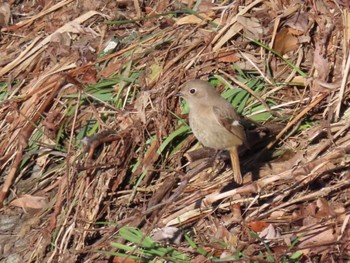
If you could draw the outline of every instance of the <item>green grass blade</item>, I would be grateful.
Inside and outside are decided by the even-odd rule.
[[[161,154],[168,145],[177,137],[181,135],[184,135],[190,132],[190,128],[187,126],[180,126],[180,127],[169,135],[163,142],[160,146],[158,150],[157,151],[158,154]]]

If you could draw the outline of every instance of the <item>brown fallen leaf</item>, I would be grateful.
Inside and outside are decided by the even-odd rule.
[[[329,218],[335,216],[336,214],[334,210],[334,207],[331,205],[329,203],[325,198],[319,198],[316,202],[316,203],[318,209],[316,215],[316,217],[320,219]]]
[[[277,32],[273,48],[276,52],[282,55],[283,55],[289,52],[298,48],[298,38],[291,33],[289,29],[290,28],[284,27],[278,32]]]
[[[247,224],[250,229],[256,232],[260,232],[262,231],[269,226],[269,223],[262,221],[252,221]]]
[[[24,195],[14,200],[10,203],[10,205],[23,208],[25,209],[29,208],[34,209],[41,209],[47,205],[48,201],[46,197],[29,195]]]
[[[223,241],[229,246],[233,248],[237,248],[239,244],[239,240],[237,236],[233,233],[230,232],[226,227],[222,225],[218,225],[217,228],[215,235],[213,237],[213,241],[217,240],[221,240]]]
[[[337,240],[338,234],[333,227],[327,226],[321,226],[317,229],[315,229],[308,231],[307,230],[308,227],[301,227],[300,229],[301,233],[299,238],[300,242],[298,245],[299,248],[303,248],[311,246],[316,247],[331,243],[331,242],[335,242]],[[306,233],[303,231],[301,230],[304,230],[308,232]]]
[[[315,73],[317,78],[322,80],[326,80],[327,79],[331,68],[331,64],[329,60],[322,51],[323,48],[320,42],[317,42],[315,45],[314,57],[313,64],[315,68],[316,72]],[[314,88],[315,94],[318,90],[318,89],[314,87],[313,90]],[[318,86],[320,85],[316,85],[314,86]]]
[[[113,62],[111,63],[100,72],[101,77],[106,78],[115,73],[116,72],[118,72],[122,65],[121,63],[117,61],[118,62]]]
[[[73,78],[80,83],[84,84],[85,85],[91,85],[97,82],[97,71],[93,67],[85,65],[85,66],[80,67],[73,71],[68,75],[72,78]]]
[[[260,39],[263,33],[263,28],[260,22],[257,18],[253,17],[238,16],[237,18],[237,22],[242,25],[244,34],[245,35],[253,39]]]
[[[213,8],[214,6],[215,8],[215,4],[210,1],[204,0],[200,1],[200,2],[198,6],[198,10],[202,13],[212,14],[214,13]]]
[[[236,53],[232,51],[223,51],[218,54],[217,59],[220,62],[226,62],[231,63],[236,62],[240,60],[240,57],[236,55]]]
[[[276,228],[272,225],[274,224],[269,224],[268,227],[263,230],[258,236],[266,241],[270,241],[281,238],[281,235],[279,229]]]
[[[197,16],[193,15],[189,15],[181,18],[177,20],[175,24],[177,25],[194,24],[205,24],[206,22],[206,20],[213,20],[210,17],[203,13],[200,13],[202,14],[198,14],[202,17],[200,18]]]

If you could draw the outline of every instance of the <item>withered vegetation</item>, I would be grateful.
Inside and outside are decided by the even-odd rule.
[[[340,261],[349,258],[349,222],[350,176],[349,167],[350,139],[349,129],[350,9],[348,1],[334,0],[290,1],[272,0],[208,1],[84,1],[68,0],[56,1],[0,1],[0,173],[0,256],[2,260],[10,257],[17,262],[140,262],[132,256],[124,261],[121,254],[108,255],[99,251],[123,253],[110,242],[141,248],[143,242],[132,244],[117,236],[120,230],[135,227],[165,246],[171,246],[188,258],[181,262],[199,262],[222,257],[235,258],[245,261],[287,260]],[[175,95],[183,83],[194,78],[210,80],[245,118],[255,121],[247,129],[248,143],[239,150],[245,184],[241,186],[233,184],[230,164],[224,152],[218,154],[198,145],[187,124],[186,106]],[[164,236],[169,229],[187,234],[200,250],[191,245],[188,238],[172,242],[173,235]],[[162,259],[174,262],[167,254],[145,260]]]

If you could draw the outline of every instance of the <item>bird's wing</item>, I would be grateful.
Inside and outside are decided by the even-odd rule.
[[[220,108],[216,106],[213,106],[213,111],[217,121],[224,127],[240,139],[242,143],[244,143],[246,138],[244,129],[240,122],[240,118],[239,116],[229,103],[228,103],[226,107],[226,104],[222,104]]]

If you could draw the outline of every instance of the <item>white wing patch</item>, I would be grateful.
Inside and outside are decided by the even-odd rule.
[[[238,120],[234,120],[231,125],[234,126],[240,126],[240,122]]]

